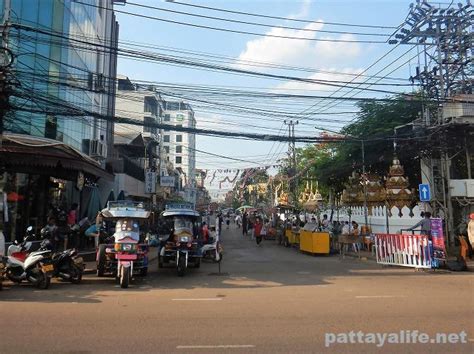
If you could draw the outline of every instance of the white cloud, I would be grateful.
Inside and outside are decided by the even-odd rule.
[[[312,1],[310,0],[303,0],[300,10],[297,13],[289,15],[288,17],[294,19],[302,19],[308,16],[309,14],[310,8]]]
[[[349,82],[355,77],[351,75],[343,75],[346,74],[356,74],[360,73],[364,70],[362,69],[346,68],[342,69],[330,68],[322,69],[325,73],[316,73],[309,76],[306,78],[308,79],[324,81],[338,81]],[[288,81],[283,83],[276,86],[276,89],[299,90],[316,90],[333,91],[339,87],[329,85],[310,83],[301,82],[295,81]],[[334,84],[339,85],[344,83],[339,83],[335,82]],[[357,79],[353,81],[362,81],[362,79]]]
[[[239,55],[238,59],[240,62],[251,61],[274,63],[288,65],[295,65],[301,67],[325,67],[340,64],[346,66],[361,54],[361,47],[359,43],[310,41],[270,37],[267,35],[277,36],[296,37],[317,38],[326,39],[331,37],[322,37],[315,32],[311,32],[278,28],[272,28],[265,37],[260,38],[248,41],[245,50]],[[316,21],[304,27],[306,29],[322,29],[325,24],[321,21]],[[333,38],[348,40],[355,40],[354,36],[346,34]],[[239,68],[250,68],[242,63],[236,63]]]

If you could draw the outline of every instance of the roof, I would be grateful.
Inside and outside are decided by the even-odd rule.
[[[105,218],[122,218],[145,219],[150,216],[150,212],[144,209],[141,203],[136,203],[129,201],[116,201],[114,202],[108,202],[107,208],[104,208],[101,212]]]
[[[199,212],[196,211],[191,209],[168,209],[162,213],[162,216],[166,217],[173,216],[191,216],[196,217],[200,216]]]
[[[103,169],[99,163],[90,157],[70,146],[62,142],[46,138],[27,135],[8,133],[4,133],[2,139],[2,144],[0,144],[0,161],[9,169],[19,172],[41,174],[46,174],[60,178],[74,180],[77,176],[77,172],[83,172],[98,177],[103,177],[109,180],[113,180],[113,175]]]

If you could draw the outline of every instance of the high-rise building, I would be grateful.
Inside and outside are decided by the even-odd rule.
[[[188,201],[195,202],[196,196],[196,183],[195,179],[196,157],[195,151],[196,147],[196,137],[194,133],[179,131],[170,131],[164,130],[162,138],[163,149],[166,151],[168,159],[174,164],[175,168],[181,168],[184,173],[184,179],[183,184],[185,191],[185,197]],[[164,112],[163,123],[178,127],[191,128],[196,128],[196,122],[193,109],[188,103],[180,102],[164,101]]]
[[[115,50],[101,50],[101,48],[116,48],[118,41],[118,26],[113,9],[114,0],[86,0],[82,2],[55,0],[0,0],[0,18],[6,19],[6,43],[15,56],[12,72],[21,84],[11,98],[14,107],[23,107],[8,114],[4,123],[7,131],[58,140],[96,158],[107,157],[107,147],[113,144],[113,123],[93,117],[86,112],[91,112],[112,117],[114,112],[115,81],[117,56]],[[67,110],[69,105],[85,110],[84,116],[67,116]]]

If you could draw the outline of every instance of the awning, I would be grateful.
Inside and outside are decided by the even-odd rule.
[[[6,133],[2,137],[2,143],[0,146],[0,165],[3,165],[7,171],[35,174],[47,175],[70,180],[75,180],[79,172],[82,172],[97,177],[113,180],[114,176],[100,167],[99,163],[88,156],[69,146],[61,142],[54,140],[45,138],[26,135]]]

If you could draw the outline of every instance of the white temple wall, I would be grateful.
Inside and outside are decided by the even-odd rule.
[[[408,229],[417,223],[422,219],[420,215],[423,210],[417,205],[412,209],[413,216],[410,216],[410,210],[407,206],[402,209],[402,216],[399,216],[399,210],[397,207],[393,207],[391,211],[392,215],[388,219],[390,233],[398,233],[402,229]],[[386,207],[372,207],[372,215],[368,215],[368,223],[374,233],[387,233],[387,228]],[[354,220],[361,226],[365,224],[364,209],[363,207],[350,207],[351,213],[350,220]],[[340,212],[334,211],[333,220],[336,221],[349,221],[348,208],[338,210]],[[327,211],[322,211],[320,215],[325,214],[330,215],[331,210],[325,210]]]

